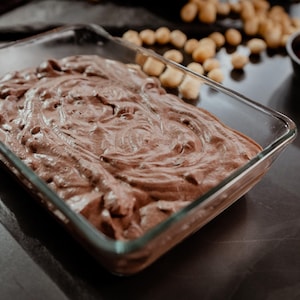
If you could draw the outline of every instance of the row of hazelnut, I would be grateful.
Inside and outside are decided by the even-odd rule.
[[[123,34],[123,38],[137,45],[151,46],[155,44],[163,45],[168,44],[172,45],[174,48],[168,50],[162,55],[166,58],[181,64],[183,61],[183,52],[191,56],[193,61],[201,64],[201,75],[205,72],[208,77],[220,83],[223,81],[224,77],[222,70],[220,68],[220,63],[216,58],[217,51],[226,44],[237,46],[242,43],[242,35],[237,29],[231,28],[229,29],[223,34],[219,32],[212,32],[209,36],[201,38],[200,40],[193,38],[188,39],[186,34],[180,30],[176,29],[171,31],[168,27],[159,27],[157,30],[147,29],[142,30],[139,32],[132,30],[128,30]],[[257,38],[252,38],[247,43],[250,53],[258,54],[265,50],[267,46],[264,40]],[[247,56],[236,52],[231,55],[231,62],[234,69],[242,69],[249,60]],[[158,75],[156,71],[146,70],[148,74],[150,73],[155,73],[157,77]]]
[[[297,19],[289,17],[282,7],[277,5],[271,7],[269,3],[265,0],[239,0],[233,3],[229,2],[220,2],[217,0],[189,0],[187,4],[181,9],[180,14],[183,21],[188,22],[192,22],[198,13],[199,20],[205,23],[214,22],[218,15],[228,16],[231,11],[239,15],[244,25],[244,31],[248,36],[247,47],[248,53],[257,55],[269,48],[276,48],[284,46],[287,38],[291,33],[300,28],[300,23]],[[155,44],[162,45],[170,45],[170,49],[163,54],[164,57],[182,65],[183,61],[183,53],[189,54],[193,62],[186,66],[198,74],[205,75],[209,78],[219,83],[223,82],[224,76],[220,63],[216,57],[217,51],[222,48],[225,44],[232,46],[237,50],[239,45],[243,42],[242,32],[234,28],[229,28],[223,33],[215,31],[199,40],[195,38],[188,38],[184,32],[178,29],[172,30],[163,26],[155,30],[149,29],[145,29],[138,32],[134,30],[128,30],[123,34],[123,38],[139,46],[144,46],[149,47]],[[143,69],[148,75],[157,76],[165,87],[178,87],[181,92],[185,94],[185,98],[193,98],[197,95],[196,92],[199,82],[188,80],[188,85],[183,79],[182,74],[175,74],[175,68],[164,68],[164,64],[156,63],[153,58],[149,58],[148,62],[143,61]],[[249,61],[249,56],[236,51],[231,54],[231,62],[233,69],[243,69]],[[216,16],[209,21],[200,19],[201,12],[205,11],[208,16],[207,7],[214,7]],[[257,26],[255,31],[250,25],[254,18]],[[185,90],[185,87],[189,87],[190,91]],[[228,6],[225,14],[225,4]]]

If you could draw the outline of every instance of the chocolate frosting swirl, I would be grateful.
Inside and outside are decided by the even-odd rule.
[[[83,215],[102,232],[115,239],[131,239],[141,236],[144,232],[206,192],[254,156],[261,150],[260,146],[242,134],[225,126],[215,116],[204,110],[186,103],[176,96],[168,93],[161,87],[158,79],[148,77],[141,71],[116,61],[90,55],[81,55],[46,61],[36,68],[28,69],[5,75],[0,82],[0,136],[11,149],[42,178],[76,211]]]

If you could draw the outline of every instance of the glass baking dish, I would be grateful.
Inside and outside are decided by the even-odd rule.
[[[81,25],[82,24],[60,27],[42,34],[3,46],[0,50],[0,76],[29,67],[33,67],[50,58],[61,58],[72,55],[85,54],[93,54],[131,64],[135,64],[139,61],[151,57],[157,59],[166,66],[171,66],[184,74],[189,75],[201,81],[201,87],[198,99],[192,103],[207,110],[218,118],[225,124],[249,137],[262,146],[260,153],[213,188],[197,199],[148,231],[137,239],[123,241],[111,239],[92,226],[83,216],[75,212],[40,178],[27,166],[5,145],[5,141],[0,142],[0,156],[2,161],[7,168],[29,191],[63,226],[77,240],[110,272],[119,275],[130,275],[141,271],[170,249],[203,226],[240,198],[256,184],[268,170],[280,153],[295,139],[297,130],[294,122],[284,115],[261,105],[203,76],[197,74],[180,65],[167,60],[150,50],[135,46],[117,37],[113,37],[101,27],[93,24]]]

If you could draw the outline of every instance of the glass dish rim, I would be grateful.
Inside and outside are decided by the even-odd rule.
[[[286,133],[282,135],[267,146],[246,164],[239,168],[209,191],[163,221],[145,233],[139,238],[131,240],[114,240],[104,235],[95,228],[82,216],[74,211],[41,179],[14,154],[4,143],[0,141],[0,152],[9,162],[13,163],[14,167],[30,181],[62,214],[84,234],[84,235],[96,248],[120,255],[129,253],[141,249],[157,237],[174,224],[191,212],[194,208],[207,201],[217,193],[224,189],[230,184],[252,168],[260,162],[271,156],[274,152],[293,140],[297,134],[297,128],[294,122],[287,116],[281,113],[252,100],[237,92],[202,75],[196,73],[183,66],[166,59],[153,51],[127,42],[118,37],[110,35],[102,26],[94,24],[75,24],[73,25],[65,25],[19,40],[5,44],[0,47],[0,51],[14,47],[25,46],[29,44],[42,43],[44,39],[53,39],[63,33],[85,28],[112,41],[123,45],[132,49],[158,58],[166,63],[182,70],[202,79],[208,85],[239,100],[239,101],[280,120],[285,123]]]

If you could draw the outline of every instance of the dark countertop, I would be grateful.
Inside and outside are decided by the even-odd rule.
[[[273,300],[286,299],[300,299],[300,135],[294,142],[281,154],[261,181],[242,198],[199,231],[162,257],[150,267],[138,274],[130,277],[117,277],[108,273],[87,254],[4,170],[0,169],[0,299],[18,299],[22,300],[43,299],[157,299],[245,299],[269,299]],[[32,1],[0,16],[0,37],[2,41],[28,35],[59,23],[88,22],[97,23],[118,32],[126,27],[155,26],[162,24],[174,25],[177,20],[169,18],[157,10],[131,5],[121,5],[114,1],[92,4],[82,1],[73,1],[70,8],[70,1]],[[264,53],[260,61],[248,64],[243,73],[236,74],[230,70],[225,53],[220,52],[220,57],[227,71],[224,85],[234,89],[248,97],[288,115],[300,126],[300,84],[294,79],[290,62],[285,53]],[[289,12],[300,17],[299,4],[295,4]],[[190,28],[194,34],[196,28]]]

